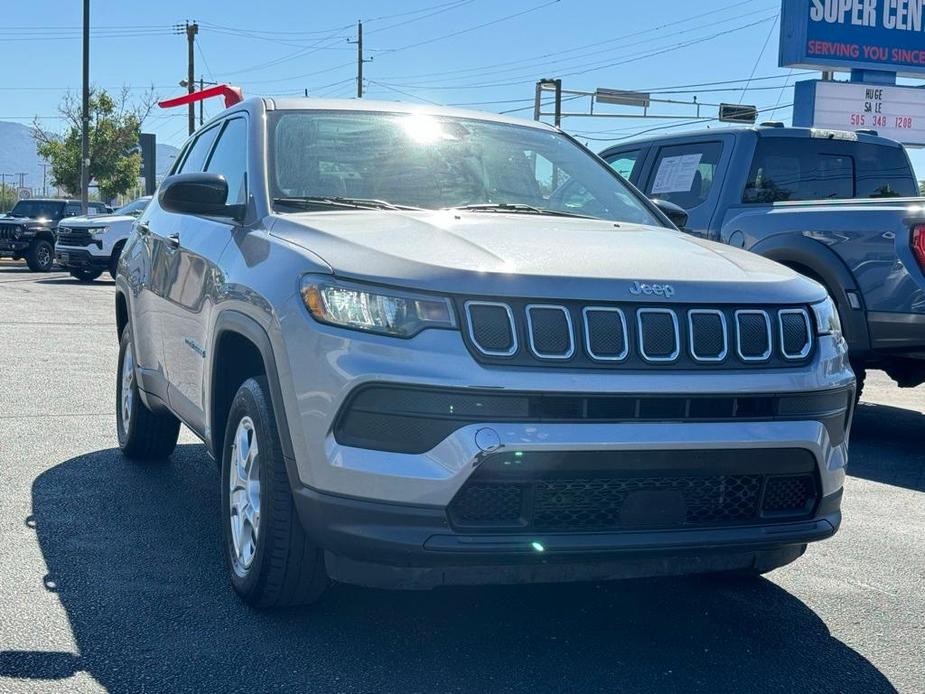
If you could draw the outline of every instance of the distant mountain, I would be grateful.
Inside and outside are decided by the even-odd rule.
[[[33,189],[36,194],[41,194],[43,179],[42,161],[37,153],[31,132],[31,127],[17,122],[0,121],[0,174],[17,174],[25,171],[25,186]],[[178,153],[178,149],[168,144],[158,144],[156,153],[157,161],[157,177],[164,176]],[[2,177],[7,184],[19,184],[19,175]]]

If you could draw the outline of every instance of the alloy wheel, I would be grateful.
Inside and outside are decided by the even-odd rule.
[[[249,569],[256,553],[260,524],[260,466],[258,442],[253,420],[245,415],[238,423],[232,445],[229,475],[229,519],[231,531],[232,557],[235,570],[242,575]]]

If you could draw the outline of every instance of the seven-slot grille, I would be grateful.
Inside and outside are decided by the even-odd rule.
[[[716,367],[786,366],[805,361],[812,354],[814,329],[808,309],[803,307],[727,307],[630,305],[577,305],[573,303],[533,303],[515,300],[510,302],[488,301],[468,301],[463,305],[468,345],[477,359],[484,361],[504,360],[521,366],[560,361],[563,366],[602,367],[619,364],[635,367],[670,365],[681,368],[709,365]]]
[[[19,225],[11,224],[0,224],[0,240],[13,240],[15,237],[15,233],[20,227]]]

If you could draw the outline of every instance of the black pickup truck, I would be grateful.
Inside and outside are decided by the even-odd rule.
[[[836,302],[860,388],[866,368],[882,368],[903,388],[925,383],[925,199],[918,197],[918,184],[903,146],[873,133],[784,127],[771,123],[756,127],[706,130],[632,141],[606,149],[600,154],[611,166],[651,198],[675,203],[687,212],[687,219],[680,222],[686,232],[746,249],[791,267],[823,284]]]
[[[63,218],[81,215],[80,201],[60,199],[28,199],[18,201],[8,215],[0,219],[0,257],[11,257],[16,260],[24,258],[30,270],[37,272],[47,272],[52,269],[54,262],[54,249],[57,226]],[[100,202],[89,202],[88,207],[89,214],[106,214],[106,206]]]

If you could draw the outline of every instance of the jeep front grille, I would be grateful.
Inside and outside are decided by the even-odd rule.
[[[527,300],[467,301],[462,305],[467,345],[478,361],[534,366],[556,362],[565,367],[602,368],[749,368],[788,367],[808,361],[814,351],[813,326],[809,312],[805,307],[663,306],[641,304],[585,305],[578,302],[531,302]]]
[[[13,240],[15,237],[15,232],[20,228],[19,225],[9,224],[0,224],[0,240]]]

